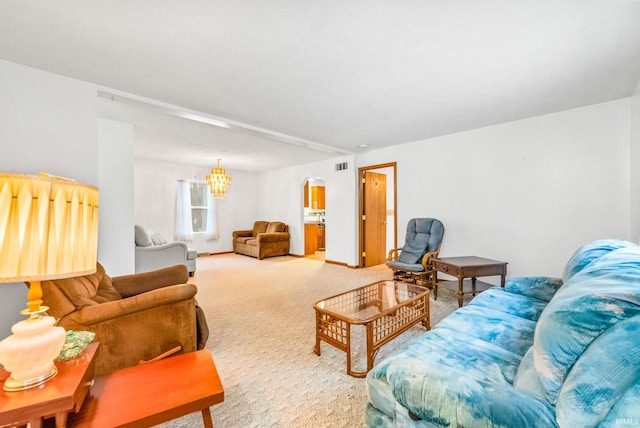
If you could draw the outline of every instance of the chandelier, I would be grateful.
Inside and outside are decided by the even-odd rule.
[[[217,160],[217,168],[212,168],[211,173],[206,176],[206,179],[209,185],[212,194],[215,198],[220,199],[224,197],[229,186],[231,181],[231,177],[226,174],[226,169],[220,168],[220,157]]]

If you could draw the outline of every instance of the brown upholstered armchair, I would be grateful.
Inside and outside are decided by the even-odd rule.
[[[196,312],[200,312],[195,299],[197,289],[194,284],[188,284],[188,272],[186,266],[178,265],[154,271],[111,278],[105,272],[103,267],[98,263],[96,272],[90,275],[42,282],[44,304],[49,307],[49,314],[58,320],[58,325],[68,330],[91,331],[96,334],[94,340],[100,343],[96,364],[96,375],[107,374],[119,369],[136,365],[140,362],[149,360],[179,346],[182,352],[189,352],[205,346],[208,330],[203,316],[198,317],[200,332],[207,330],[200,344],[197,339],[203,336],[197,331]]]
[[[288,231],[288,227],[285,223],[279,222],[256,221],[252,230],[241,230],[232,232],[234,253],[242,254],[262,259],[266,257],[285,255],[289,255],[290,243],[290,235]]]

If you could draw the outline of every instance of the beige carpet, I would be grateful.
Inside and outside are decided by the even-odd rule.
[[[320,357],[313,354],[315,314],[312,306],[318,300],[374,281],[391,278],[391,271],[383,266],[364,269],[353,269],[302,258],[278,257],[261,260],[233,254],[197,258],[197,273],[191,281],[198,285],[198,302],[206,313],[210,330],[210,336],[207,346],[211,351],[225,390],[225,401],[211,408],[215,428],[240,427],[363,427],[366,400],[365,381],[346,375],[346,354],[323,342]],[[456,305],[454,296],[443,289],[437,302],[431,299],[431,317],[432,325],[454,310]],[[380,361],[407,341],[425,332],[424,326],[416,326],[379,350],[376,362]],[[161,425],[167,428],[202,426],[201,413],[195,413]],[[354,355],[364,368],[363,340],[359,340]],[[362,331],[356,330],[353,335],[363,338]]]

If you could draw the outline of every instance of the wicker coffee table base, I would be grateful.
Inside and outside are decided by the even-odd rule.
[[[346,353],[347,374],[359,378],[365,377],[372,367],[376,356],[381,347],[418,323],[422,323],[426,329],[430,330],[429,313],[429,290],[424,287],[424,292],[409,301],[402,302],[386,311],[375,313],[376,302],[358,294],[360,299],[359,308],[363,310],[372,309],[373,316],[366,320],[358,320],[325,311],[316,306],[316,342],[313,349],[316,355],[321,355],[320,342],[323,341],[330,344]],[[351,325],[364,325],[366,333],[366,348],[367,364],[366,371],[356,371],[352,369],[351,336]],[[345,298],[352,297],[347,294]]]

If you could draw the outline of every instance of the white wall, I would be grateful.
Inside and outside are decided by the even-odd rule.
[[[162,235],[169,240],[173,240],[175,236],[177,181],[181,179],[204,180],[210,169],[195,166],[136,158],[134,171],[135,205],[135,223]],[[232,251],[232,234],[233,230],[251,229],[257,215],[257,174],[228,170],[228,174],[233,178],[225,198],[216,200],[217,213],[220,238],[216,240],[206,240],[202,235],[197,235],[187,244],[201,253],[216,253]]]
[[[591,240],[602,238],[637,239],[630,234],[629,98],[532,118],[374,151],[358,157],[358,167],[393,161],[398,162],[398,229],[412,217],[436,217],[443,221],[446,230],[441,256],[474,255],[508,262],[509,275],[560,275],[565,262],[577,247]]]
[[[98,159],[98,134],[96,110],[96,99],[97,89],[94,85],[5,61],[0,60],[0,138],[0,171],[33,174],[43,171],[72,178],[81,182],[97,186],[101,193],[119,194],[118,180],[103,181],[99,179],[100,163]],[[0,288],[0,299],[5,303],[0,314],[0,338],[8,336],[11,323],[23,318],[16,314],[26,305],[26,286],[19,284],[9,286],[2,284]],[[104,228],[109,222],[104,219],[105,207],[100,197],[100,223],[99,248],[105,236],[118,236],[117,224]],[[119,210],[133,212],[132,202],[126,200],[117,201]],[[112,254],[98,252],[98,259],[111,258]],[[121,163],[127,164],[127,159],[120,158]],[[114,244],[113,249],[120,245]]]
[[[630,116],[631,120],[630,127],[630,139],[631,143],[630,152],[631,174],[631,180],[630,197],[631,201],[630,220],[630,240],[637,242],[640,240],[640,81],[639,81],[630,102]]]
[[[291,237],[290,254],[304,256],[303,191],[305,181],[310,177],[322,177],[325,184],[325,234],[325,260],[345,263],[352,267],[356,265],[355,254],[352,250],[352,243],[356,238],[356,227],[357,195],[355,191],[356,173],[353,158],[344,156],[325,161],[261,173],[258,182],[258,209],[256,219],[271,221],[281,221],[288,224]],[[335,171],[335,163],[348,162],[348,170]]]
[[[133,155],[133,125],[106,119],[98,119],[98,182],[100,202],[99,209],[100,214],[99,235],[110,239],[100,239],[98,245],[99,261],[111,277],[129,274],[135,272],[134,245],[132,240],[134,224]]]

